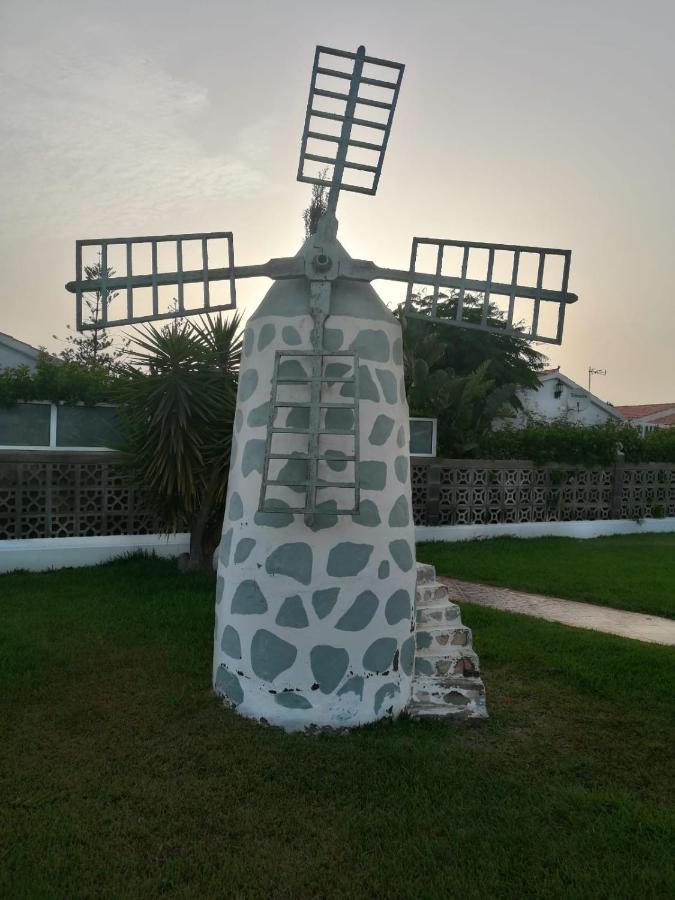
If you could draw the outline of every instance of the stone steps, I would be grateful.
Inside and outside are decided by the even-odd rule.
[[[413,717],[441,717],[482,718],[487,716],[484,685],[480,676],[480,661],[473,648],[471,629],[461,624],[461,612],[458,605],[450,601],[447,585],[437,583],[434,566],[417,564],[416,612],[416,655],[411,697],[408,710]]]

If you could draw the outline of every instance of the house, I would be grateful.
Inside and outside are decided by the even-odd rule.
[[[675,402],[670,403],[630,405],[622,405],[615,407],[631,424],[640,429],[642,435],[661,428],[670,428],[675,427]]]
[[[27,365],[31,371],[36,368],[40,350],[7,334],[0,332],[0,370],[7,368],[14,368],[23,365]]]
[[[94,450],[107,449],[120,443],[122,438],[122,426],[116,407],[110,404],[85,405],[81,403],[73,404],[62,404],[52,403],[47,400],[19,401],[7,406],[0,406],[0,451],[35,450]],[[33,372],[36,368],[41,350],[0,331],[0,371],[25,365]]]
[[[541,422],[560,421],[587,426],[603,424],[607,422],[621,423],[625,420],[619,409],[602,400],[561,372],[559,367],[538,372],[540,385],[538,389],[523,389],[517,393],[524,408],[511,416],[496,420],[493,427],[498,428],[508,427],[522,428],[531,422]]]

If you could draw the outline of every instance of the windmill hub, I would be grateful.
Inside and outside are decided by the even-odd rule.
[[[560,344],[567,305],[577,299],[568,289],[570,251],[547,248],[415,237],[408,269],[381,268],[369,260],[352,259],[337,241],[336,207],[341,190],[373,195],[377,190],[404,71],[402,64],[367,56],[363,46],[354,53],[317,46],[301,145],[298,180],[328,188],[327,210],[297,256],[237,267],[232,232],[86,240],[76,243],[76,280],[66,288],[76,294],[77,326],[80,331],[236,308],[236,280],[266,275],[274,282],[246,326],[241,366],[226,508],[218,561],[213,677],[215,691],[240,712],[291,729],[362,724],[404,710],[411,696],[415,653],[415,559],[401,326],[369,284],[376,279],[407,283],[406,315],[445,325]],[[83,320],[83,295],[90,290],[100,294],[100,317],[94,322]],[[100,255],[100,278],[83,278],[84,256],[92,246]],[[159,291],[164,285],[176,288],[177,310],[160,308]],[[213,304],[209,286],[224,281],[229,285],[229,303]],[[110,272],[108,250],[121,245],[125,271]],[[437,314],[441,290],[452,297],[454,316]],[[152,313],[137,309],[137,292],[151,289]],[[185,285],[201,287],[202,303],[186,305]],[[175,266],[160,272],[158,250],[174,252]],[[211,247],[225,248],[227,265],[214,267]],[[150,249],[151,265],[139,271],[139,252]],[[202,265],[192,269],[183,263],[196,248]],[[432,254],[431,264],[417,264],[420,249]]]
[[[330,270],[332,266],[332,261],[330,257],[323,253],[319,253],[313,259],[313,265],[316,272],[320,274],[324,274]]]

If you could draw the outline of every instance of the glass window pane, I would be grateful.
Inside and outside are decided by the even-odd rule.
[[[50,404],[39,404],[19,403],[14,406],[7,408],[0,408],[0,445],[11,446],[27,446],[48,447],[50,434]]]
[[[409,450],[412,455],[421,454],[431,455],[433,451],[433,431],[434,423],[432,420],[410,419],[410,437]]]
[[[114,447],[122,441],[122,426],[116,407],[59,406],[57,417],[57,430],[56,445],[62,447]]]

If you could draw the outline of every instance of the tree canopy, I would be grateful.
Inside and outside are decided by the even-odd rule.
[[[403,328],[404,364],[406,385],[411,415],[435,416],[438,420],[438,453],[447,456],[470,456],[479,453],[481,436],[490,430],[493,419],[507,410],[521,408],[517,393],[519,389],[539,387],[537,372],[544,368],[546,357],[537,351],[523,338],[516,335],[498,335],[404,316],[402,306],[396,311]],[[463,302],[463,320],[476,325],[481,321],[482,299],[468,294]],[[455,319],[457,307],[457,293],[439,295],[436,314],[440,318]],[[431,298],[427,293],[413,296],[413,306],[417,312],[427,313],[431,306]],[[499,328],[504,319],[498,308],[491,304],[488,322]]]

